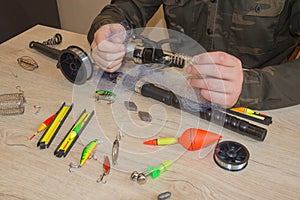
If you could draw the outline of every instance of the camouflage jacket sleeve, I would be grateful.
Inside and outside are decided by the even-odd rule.
[[[133,28],[145,27],[150,18],[152,17],[162,3],[162,0],[138,0],[140,1],[132,0],[120,0],[118,1],[112,1],[113,3],[106,6],[104,8],[100,13],[94,20],[88,33],[88,42],[92,43],[96,30],[103,25],[111,23],[120,23],[125,26],[126,29]]]
[[[295,105],[300,103],[300,94],[299,90],[300,82],[300,58],[299,58],[291,62],[287,62],[279,65],[265,67],[261,69],[250,69],[244,71],[244,80],[242,92],[240,96],[239,100],[236,106],[242,105],[250,107],[254,109],[271,109]],[[291,14],[290,22],[289,26],[291,34],[300,42],[300,1],[296,1],[293,7]]]
[[[262,69],[252,69],[244,71],[244,80],[242,92],[236,106],[246,106],[255,109],[272,109],[300,104],[300,95],[299,91],[300,81],[299,74],[300,76],[300,58],[291,62],[279,65],[266,67]]]

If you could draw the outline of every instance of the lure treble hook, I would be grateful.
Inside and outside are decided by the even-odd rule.
[[[101,176],[97,179],[97,183],[98,183],[102,182],[100,183],[105,184],[108,182],[105,180],[103,180],[103,179],[105,175],[105,173],[101,174],[103,175],[99,175]]]
[[[97,183],[101,183],[100,182],[103,184],[105,184],[108,182],[105,180],[103,180],[104,177],[109,174],[110,170],[110,163],[109,158],[108,156],[104,156],[103,168],[103,172],[97,180]]]
[[[73,172],[72,169],[79,168],[81,168],[81,166],[76,164],[77,163],[72,162],[70,163],[69,164],[69,172]]]

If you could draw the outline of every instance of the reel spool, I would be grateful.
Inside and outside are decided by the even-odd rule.
[[[62,51],[60,55],[58,60],[57,67],[59,67],[65,77],[71,82],[77,84],[83,84],[84,82],[92,77],[93,66],[91,61],[86,52],[77,46],[70,46],[66,49]]]
[[[93,65],[90,59],[85,51],[79,47],[75,46],[70,46],[66,49],[62,50],[59,50],[38,42],[33,41],[29,43],[29,47],[34,49],[47,56],[53,59],[58,60],[57,66],[61,71],[67,80],[68,80],[72,83],[78,84],[79,85],[85,83],[85,81],[91,78],[92,76],[93,69]]]
[[[217,165],[224,169],[231,171],[239,171],[243,169],[247,166],[249,157],[250,156],[248,151],[246,147],[241,144],[237,142],[231,141],[225,141],[218,143],[215,149],[214,155],[214,159]]]

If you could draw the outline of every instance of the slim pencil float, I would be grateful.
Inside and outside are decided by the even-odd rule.
[[[159,138],[151,140],[145,141],[144,144],[149,145],[154,145],[158,146],[169,145],[179,143],[186,149],[191,151],[198,150],[202,148],[206,147],[221,139],[222,137],[221,135],[211,132],[200,129],[194,128],[190,128],[186,130],[185,130],[182,135],[178,138]]]
[[[49,148],[49,147],[59,130],[62,125],[70,112],[71,112],[73,105],[74,104],[68,105],[65,103],[63,103],[61,107],[57,112],[56,115],[49,125],[46,129],[43,135],[38,142],[37,145],[40,149],[44,149]]]
[[[48,118],[40,125],[38,129],[29,139],[30,140],[31,140],[39,133],[45,130],[53,120],[55,118],[56,114],[55,112],[53,115]]]
[[[68,138],[65,143],[63,148],[61,149],[65,150],[68,146],[70,143],[71,142],[72,142],[79,133],[79,132],[83,125],[83,121],[81,121],[81,122],[77,124],[73,130],[71,132],[68,137]]]
[[[237,115],[237,116],[241,117],[258,122],[263,124],[268,125],[272,123],[272,117],[267,115],[253,110],[245,107],[237,107],[233,108],[227,109],[227,112],[231,114]]]
[[[94,113],[94,111],[90,112],[92,113],[87,113],[85,109],[83,111],[68,133],[66,135],[54,152],[54,155],[58,157],[66,157],[69,152],[87,125]]]
[[[178,138],[159,138],[150,140],[144,142],[144,144],[149,145],[159,146],[168,145],[174,144],[178,143]]]

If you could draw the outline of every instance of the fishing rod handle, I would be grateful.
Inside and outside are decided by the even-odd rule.
[[[221,110],[215,109],[214,110],[210,109],[207,109],[203,111],[198,112],[200,113],[199,117],[207,120],[224,127],[225,128],[233,131],[242,135],[244,135],[253,139],[260,141],[264,141],[265,138],[267,134],[267,130],[265,128],[257,126],[257,125],[249,123],[249,122],[244,120],[228,114],[225,112]]]
[[[31,41],[29,45],[29,47],[34,49],[43,54],[53,59],[58,60],[61,53],[61,51],[57,49],[50,47],[39,42]]]
[[[166,104],[180,109],[180,103],[178,99],[175,94],[171,91],[160,88],[151,83],[146,83],[142,85],[140,92],[142,96],[149,97],[153,99],[157,100]]]
[[[144,83],[139,86],[139,89],[134,90],[139,93],[143,96],[152,98],[159,101],[192,114],[206,120],[224,127],[225,128],[259,141],[263,141],[266,137],[267,131],[266,129],[250,123],[246,121],[233,116],[227,114],[227,113],[217,109],[199,109],[199,111],[193,111],[185,108],[181,105],[183,97],[177,96],[171,91],[160,88],[151,83]]]

